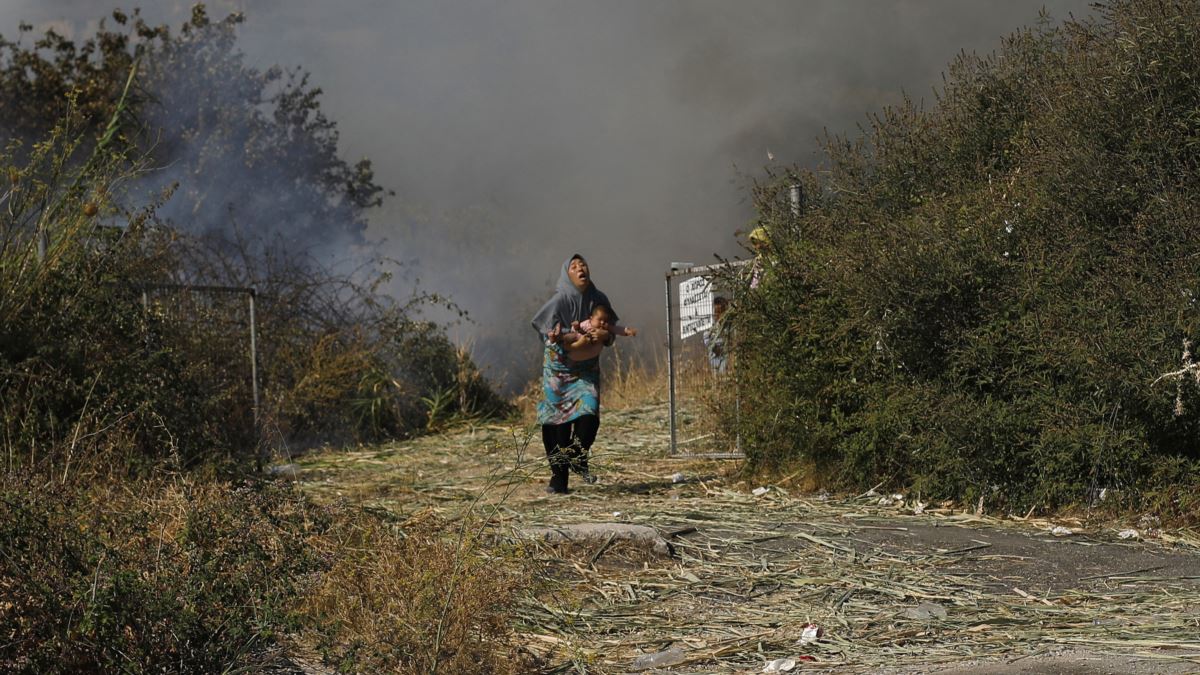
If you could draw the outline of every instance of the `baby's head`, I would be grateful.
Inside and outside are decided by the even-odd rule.
[[[590,319],[592,328],[601,328],[607,330],[611,327],[613,312],[609,306],[602,304],[598,304],[591,310]]]

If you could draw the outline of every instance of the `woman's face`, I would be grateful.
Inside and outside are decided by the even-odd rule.
[[[586,290],[590,282],[589,266],[583,258],[573,258],[568,267],[568,276],[575,287],[581,291]]]

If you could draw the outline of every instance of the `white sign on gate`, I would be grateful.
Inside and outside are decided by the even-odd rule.
[[[712,307],[712,294],[710,281],[703,277],[696,277],[680,282],[679,289],[680,325],[680,340],[684,339],[709,329],[713,326]]]

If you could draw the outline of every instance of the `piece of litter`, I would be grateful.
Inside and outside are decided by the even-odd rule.
[[[1145,514],[1139,520],[1137,524],[1143,537],[1154,538],[1161,535],[1161,531],[1159,528],[1161,521],[1159,517],[1151,514]]]
[[[671,477],[671,482],[674,484],[682,483],[686,481],[686,477],[684,473],[680,472],[675,472]]]
[[[799,644],[802,645],[806,645],[815,642],[824,635],[823,629],[814,624],[808,624],[803,628]]]
[[[939,621],[944,621],[947,617],[947,612],[945,608],[935,603],[924,602],[914,607],[907,608],[902,614],[903,617],[921,621],[927,621],[935,619]]]
[[[631,667],[634,670],[645,670],[653,668],[665,667],[678,664],[686,660],[686,654],[679,648],[673,647],[665,651],[642,655],[638,657],[632,662]]]
[[[1138,520],[1138,526],[1144,529],[1148,529],[1157,528],[1160,524],[1160,518],[1151,514],[1145,514]]]
[[[300,467],[295,464],[285,464],[266,467],[266,474],[288,480],[297,480],[300,474]]]
[[[1122,540],[1129,539],[1136,539],[1140,538],[1140,533],[1135,529],[1130,528],[1118,532],[1117,536]]]
[[[620,517],[622,514],[622,512],[620,511],[614,511],[612,514],[613,517]]]
[[[913,515],[919,515],[923,514],[928,504],[919,501],[914,504],[913,509]]]
[[[899,493],[896,493],[891,495],[892,500],[895,502],[904,502],[905,496]]]
[[[1069,528],[1060,525],[1054,527],[1050,529],[1050,533],[1055,536],[1066,536],[1073,535],[1074,531]]]
[[[751,491],[754,496],[761,496],[765,494],[769,491],[769,487],[758,487]]]
[[[796,660],[789,658],[779,658],[766,663],[762,671],[764,673],[774,673],[791,671],[796,665]]]

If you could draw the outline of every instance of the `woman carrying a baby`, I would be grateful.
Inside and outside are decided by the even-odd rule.
[[[542,430],[542,439],[551,469],[551,478],[546,492],[567,494],[569,473],[574,470],[590,483],[596,482],[588,470],[588,454],[599,428],[600,351],[614,340],[617,334],[636,335],[636,330],[617,326],[617,316],[604,293],[594,287],[586,260],[576,253],[563,264],[554,295],[533,317],[532,325],[544,342],[542,382],[543,399],[538,406],[538,420]]]

